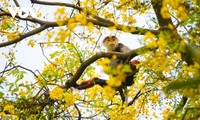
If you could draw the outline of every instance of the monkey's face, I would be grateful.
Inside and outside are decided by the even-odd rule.
[[[103,41],[103,45],[107,48],[108,51],[114,51],[115,49],[118,45],[118,39],[114,36],[110,36],[106,37]]]

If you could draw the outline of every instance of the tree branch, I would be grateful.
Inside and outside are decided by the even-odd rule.
[[[55,2],[51,2],[36,0],[31,0],[32,3],[40,4],[44,5],[59,6],[63,6],[72,8],[76,9],[80,11],[84,11],[89,15],[93,16],[94,18],[102,22],[110,24],[113,24],[113,22],[107,19],[105,19],[96,15],[81,7],[76,5],[67,3]]]
[[[12,68],[8,69],[5,68],[4,70],[0,72],[0,74],[2,74],[11,70],[18,68],[20,68],[30,72],[34,75],[34,77],[38,78],[38,77],[35,72],[27,68],[20,65],[16,65],[18,66],[13,66]]]
[[[55,22],[44,21],[33,18],[22,18],[18,17],[23,20],[28,20],[33,22],[35,21],[36,23],[36,21],[41,24],[43,24],[42,26],[31,31],[24,34],[17,38],[13,40],[4,42],[5,43],[0,43],[0,47],[3,47],[14,44],[15,43],[19,42],[24,39],[32,35],[34,35],[50,27],[58,27],[59,25]],[[148,31],[152,32],[154,34],[158,34],[159,32],[159,30],[155,30],[145,29],[137,27],[134,27],[137,30],[132,31],[128,31],[131,32],[133,34],[141,34],[141,35],[146,33]],[[95,25],[101,26],[104,27],[112,27],[114,23],[112,24],[108,24],[94,19],[88,18],[86,18],[87,21],[93,23]],[[120,30],[124,31],[124,29],[122,28],[126,28],[128,30],[134,28],[132,27],[134,26],[129,26],[119,25],[115,28],[118,30]],[[63,22],[63,26],[68,24],[68,23],[69,18],[68,20],[67,20]],[[3,14],[5,15],[9,15],[10,17],[10,14]]]
[[[162,2],[155,0],[151,0],[152,5],[156,15],[158,22],[161,28],[162,27],[168,27],[169,24],[173,25],[171,18],[163,18],[161,13],[161,9],[163,6]],[[170,12],[168,11],[167,11],[168,13]]]
[[[19,42],[24,39],[32,35],[34,35],[48,28],[49,27],[53,27],[58,26],[57,23],[52,22],[48,22],[50,23],[45,24],[40,27],[33,30],[24,34],[17,38],[13,40],[4,42],[2,43],[0,43],[0,48],[3,47],[14,44],[15,43]]]
[[[86,19],[88,23],[90,22],[94,24],[95,25],[103,27],[116,27],[117,30],[126,31],[133,34],[138,34],[142,35],[149,31],[154,34],[158,34],[159,32],[159,30],[155,30],[147,29],[142,28],[133,26],[127,26],[119,24],[120,25],[115,25],[114,22],[113,22],[109,20],[98,16],[93,14],[88,11],[86,12],[91,15],[94,18],[86,18]],[[40,27],[35,29],[22,35],[19,37],[13,40],[8,41],[1,43],[0,42],[0,47],[3,47],[14,44],[32,35],[34,35],[48,28],[49,27],[55,27],[60,26],[55,22],[53,22],[45,21],[30,17],[30,16],[26,18],[22,18],[18,16],[15,17],[22,20],[26,20],[31,22],[40,24],[42,26]],[[81,11],[83,11],[83,8],[80,7],[72,4],[56,2],[49,2],[34,0],[32,0],[32,3],[34,3],[48,5],[57,5],[71,7],[77,9]],[[11,14],[6,12],[2,13],[1,12],[0,16],[5,16],[3,15],[10,16],[11,16]],[[69,19],[64,21],[63,24],[63,26],[68,24],[68,20],[71,19],[70,17]],[[72,20],[74,18],[73,16]],[[74,21],[77,22],[79,21]]]
[[[77,105],[75,103],[74,105],[75,107],[78,112],[78,116],[79,114],[78,119],[79,120],[81,120],[81,116],[82,116],[80,111]]]
[[[176,118],[181,119],[179,118],[184,116],[182,112],[183,109],[188,100],[188,98],[184,96],[181,98],[181,99],[180,103],[178,105],[175,109],[174,112],[176,113],[173,115],[168,116],[168,118]],[[183,116],[180,116],[181,113]]]
[[[174,37],[177,42],[177,40],[181,40],[181,38],[176,29],[171,19],[172,18],[163,18],[161,12],[161,8],[163,7],[162,0],[161,2],[156,0],[151,0],[152,5],[154,10],[159,24],[162,30],[162,28],[167,28],[163,30],[168,31],[171,33],[171,38],[174,39]],[[175,110],[175,112],[176,114],[178,110],[179,112],[182,108],[183,110],[183,108],[187,102],[185,102],[189,99],[187,97],[183,96],[180,103],[179,104]],[[182,59],[185,60],[187,60],[183,57],[187,56],[183,53],[185,52],[181,52]],[[173,29],[169,29],[168,26],[170,23],[173,27]],[[170,12],[168,11],[167,11],[168,13]]]
[[[66,81],[65,86],[66,90],[67,89],[76,84],[76,82],[81,76],[85,69],[91,64],[97,60],[101,58],[108,57],[108,58],[112,58],[113,54],[114,55],[119,59],[126,60],[128,61],[134,57],[138,55],[138,53],[137,52],[141,50],[145,49],[145,47],[143,47],[136,49],[132,50],[129,52],[124,53],[114,52],[101,52],[97,53],[91,57],[81,64],[74,75],[70,80]]]
[[[26,20],[31,22],[40,24],[40,25],[44,25],[45,23],[49,21],[44,21],[39,19],[37,19],[30,16],[26,18],[21,18],[21,17],[19,17],[18,15],[15,16],[17,18],[22,20]],[[3,13],[0,13],[0,18],[1,16],[9,16],[12,17],[12,15],[9,13],[8,12],[5,12],[3,11]],[[2,11],[2,10],[1,10]]]
[[[32,3],[40,4],[45,5],[63,6],[70,7],[76,9],[80,11],[85,11],[86,13],[87,14],[93,17],[93,19],[88,18],[88,21],[92,22],[93,24],[98,25],[104,27],[111,27],[115,26],[117,30],[125,31],[129,31],[127,32],[134,34],[138,34],[142,35],[146,33],[148,31],[149,31],[154,34],[158,34],[159,32],[159,30],[154,30],[146,29],[138,27],[132,26],[128,26],[122,25],[120,24],[116,26],[115,23],[109,20],[96,15],[79,6],[67,3],[55,2],[51,2],[36,0],[31,0]]]
[[[135,101],[135,100],[141,96],[142,94],[140,89],[135,96],[128,104],[128,106],[132,105]]]
[[[20,6],[17,0],[13,0],[16,6],[19,7],[20,7]]]

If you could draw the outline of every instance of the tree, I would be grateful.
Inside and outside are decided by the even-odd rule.
[[[179,0],[175,1],[167,0],[125,0],[115,1],[111,0],[103,1],[97,1],[89,0],[81,1],[77,0],[69,2],[57,2],[37,0],[29,0],[33,9],[38,5],[42,5],[41,8],[49,7],[58,9],[54,13],[48,12],[54,16],[55,21],[49,21],[46,16],[38,10],[35,18],[29,16],[25,18],[18,14],[13,18],[8,8],[12,3],[6,0],[1,2],[0,16],[1,20],[0,27],[2,39],[1,37],[0,47],[4,49],[9,49],[8,53],[3,52],[1,56],[7,59],[3,69],[0,73],[1,89],[0,95],[1,101],[0,107],[1,113],[1,118],[7,119],[11,117],[15,119],[67,119],[90,119],[94,118],[109,119],[127,119],[156,118],[169,119],[173,118],[180,119],[198,119],[200,115],[199,109],[200,103],[199,99],[200,69],[200,45],[199,34],[200,23],[199,10],[200,4],[198,0]],[[139,71],[134,80],[134,84],[123,91],[128,98],[125,104],[123,103],[119,93],[109,85],[103,88],[97,85],[91,88],[81,91],[71,87],[74,83],[83,81],[90,77],[95,77],[100,75],[95,69],[96,65],[102,66],[104,70],[108,70],[105,65],[108,59],[101,59],[114,57],[121,58],[134,57],[140,55]],[[123,33],[132,34],[133,37],[144,36],[139,40],[143,45],[141,48],[135,49],[127,53],[113,53],[99,52],[100,40],[103,33],[113,31],[118,34]],[[16,53],[15,48],[25,42],[31,47],[40,46],[42,53],[46,59],[43,70],[42,71],[32,70],[16,62]],[[139,27],[135,24],[141,22],[136,20],[136,15],[146,15],[150,23],[147,27]],[[55,48],[49,56],[44,53],[45,48]],[[27,81],[23,77],[27,75],[32,75],[33,80]],[[14,0],[14,7],[21,7],[20,2]],[[66,85],[66,89],[61,89],[59,85]],[[109,78],[110,82],[118,82]],[[45,36],[43,39],[39,36]]]

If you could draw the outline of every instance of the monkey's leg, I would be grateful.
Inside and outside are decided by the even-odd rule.
[[[130,86],[135,82],[133,80],[135,76],[134,75],[138,72],[138,68],[137,70],[136,66],[138,63],[139,65],[139,61],[137,60],[133,60],[129,62],[129,64],[131,68],[132,72],[128,74],[127,73],[126,80],[126,84],[124,85],[129,86]]]
[[[118,90],[116,91],[119,91],[122,101],[123,104],[125,101],[125,95],[123,91],[122,87],[120,87],[116,89]]]
[[[106,80],[98,78],[92,78],[79,84],[74,87],[80,90],[86,89],[92,87],[97,84],[103,87],[105,84],[106,86]]]

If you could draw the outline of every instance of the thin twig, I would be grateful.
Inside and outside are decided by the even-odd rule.
[[[17,0],[13,0],[16,6],[19,7],[20,7],[20,6]]]
[[[81,116],[82,116],[80,111],[76,104],[74,104],[74,105],[78,112],[78,120],[81,120]]]

